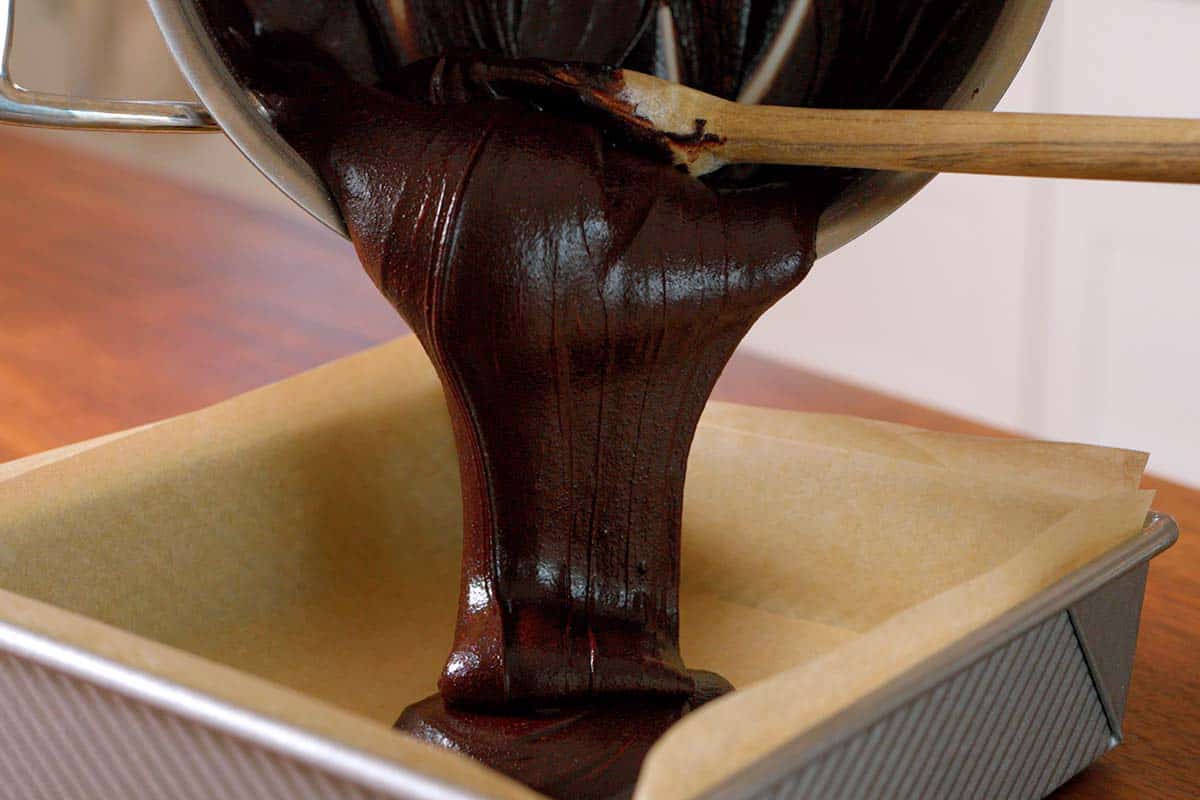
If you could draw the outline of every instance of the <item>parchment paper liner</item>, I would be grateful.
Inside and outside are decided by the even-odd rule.
[[[401,708],[432,691],[453,628],[461,517],[455,456],[439,385],[416,341],[402,339],[184,417],[0,466],[0,618],[492,797],[538,796],[463,757],[410,740],[388,729]],[[682,648],[689,665],[721,672],[741,690],[689,716],[660,741],[643,768],[636,797],[666,799],[693,796],[1138,532],[1152,495],[1137,489],[1146,455],[1096,447],[955,436],[874,421],[715,404],[709,406],[693,446],[685,503]]]

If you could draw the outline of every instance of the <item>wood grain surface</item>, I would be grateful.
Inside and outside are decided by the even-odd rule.
[[[948,110],[860,109],[818,109],[736,103],[684,86],[630,70],[622,70],[624,84],[616,97],[636,109],[633,114],[620,107],[617,115],[628,120],[648,119],[657,129],[679,137],[668,144],[694,174],[702,174],[727,163],[778,163],[892,170],[1189,183],[1200,183],[1200,121],[1190,119]]]
[[[399,335],[405,329],[361,271],[349,245],[321,228],[39,141],[26,132],[0,128],[0,333],[0,462],[194,409]],[[1056,793],[1055,797],[1192,800],[1200,796],[1200,540],[1200,490],[1150,478],[1146,485],[1159,491],[1153,507],[1176,518],[1182,531],[1179,543],[1152,563],[1122,745]],[[737,355],[718,384],[717,398],[775,407],[854,414],[949,431],[1004,434],[948,414],[749,355]]]

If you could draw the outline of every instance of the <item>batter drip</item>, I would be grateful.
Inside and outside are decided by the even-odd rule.
[[[263,102],[279,132],[323,177],[337,201],[365,270],[418,336],[442,379],[459,455],[464,509],[463,565],[456,635],[435,695],[403,712],[400,728],[461,751],[557,797],[596,798],[628,794],[646,750],[683,713],[731,688],[720,677],[687,670],[678,648],[680,529],[687,457],[700,413],[725,363],[755,320],[805,276],[813,262],[816,220],[832,191],[854,176],[796,170],[731,170],[702,181],[672,168],[657,152],[603,124],[577,102],[559,76],[598,85],[612,79],[612,68],[567,60],[651,67],[656,2],[572,2],[207,0],[210,28],[232,68]],[[997,1],[840,4],[817,0],[824,40],[800,43],[794,57],[809,69],[781,76],[770,100],[816,102],[846,79],[867,105],[885,106],[904,97],[937,48],[971,47],[969,38],[928,37],[921,15],[946,3],[957,9]],[[731,97],[751,73],[787,3],[670,2],[683,43],[682,75],[690,84]],[[849,49],[842,40],[860,34],[928,44],[915,71],[904,67],[916,47],[877,65],[878,49]],[[833,69],[850,56],[856,72]],[[532,51],[556,60],[521,60]]]

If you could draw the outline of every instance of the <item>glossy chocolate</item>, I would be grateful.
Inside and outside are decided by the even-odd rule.
[[[702,181],[674,169],[636,137],[602,124],[571,89],[613,80],[610,67],[517,60],[519,56],[623,63],[661,73],[658,2],[359,0],[349,3],[290,0],[208,0],[209,25],[235,72],[259,95],[281,133],[324,177],[339,204],[365,269],[418,335],[443,381],[460,459],[465,527],[458,630],[435,696],[410,708],[399,723],[408,731],[467,753],[559,797],[601,797],[628,792],[645,750],[681,713],[728,687],[715,677],[699,686],[678,652],[680,530],[686,462],[696,424],[712,386],[735,347],[760,314],[797,284],[811,268],[816,221],[824,202],[851,176],[834,171],[739,167]],[[772,83],[774,101],[819,98],[836,85],[845,104],[893,105],[918,87],[937,103],[936,88],[905,76],[909,58],[847,53],[847,42],[917,41],[926,47],[915,75],[968,39],[936,18],[938,10],[974,8],[964,19],[986,26],[983,0],[887,4],[816,1],[817,33],[793,48],[794,65]],[[788,3],[672,0],[680,69],[688,82],[732,98],[754,73]]]
[[[700,671],[691,673],[697,688],[691,698],[649,701],[635,696],[614,698],[609,701],[533,712],[493,714],[448,706],[439,694],[406,708],[396,727],[420,738],[454,749],[501,771],[551,797],[575,800],[612,800],[629,796],[642,761],[657,739],[684,714],[732,689],[728,683],[712,673]]]
[[[494,708],[527,707],[629,693],[687,696],[693,687],[678,652],[679,537],[686,459],[699,414],[728,356],[756,318],[803,277],[812,261],[813,214],[790,186],[718,191],[656,160],[612,146],[594,126],[506,99],[430,105],[366,90],[329,93],[318,108],[338,121],[336,129],[318,137],[301,121],[283,128],[320,168],[343,208],[364,267],[423,341],[443,380],[457,440],[464,498],[465,534],[460,614],[455,644],[439,685],[445,699],[458,705]]]

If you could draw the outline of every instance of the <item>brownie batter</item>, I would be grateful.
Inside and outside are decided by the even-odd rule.
[[[678,649],[680,529],[687,456],[700,413],[726,361],[754,321],[805,276],[813,261],[816,220],[832,193],[855,176],[840,172],[771,168],[730,169],[704,180],[691,178],[575,101],[570,85],[619,79],[606,64],[630,63],[649,72],[663,55],[653,47],[658,3],[446,0],[311,2],[300,0],[208,0],[209,24],[234,69],[262,100],[279,131],[324,178],[339,204],[364,268],[418,336],[443,381],[460,460],[465,528],[459,615],[455,639],[435,696],[405,711],[401,728],[467,753],[559,797],[608,797],[627,792],[648,746],[687,709],[730,689],[718,676],[688,671]],[[672,2],[682,75],[691,84],[734,97],[761,57],[788,3]],[[887,25],[893,3],[818,3],[827,25],[817,40],[801,42],[793,56],[810,71],[779,76],[775,91],[789,101],[818,98],[839,80],[833,65],[847,56],[843,42]],[[886,105],[915,83],[894,48],[884,65],[862,55],[880,81],[855,90],[864,104]],[[919,18],[941,2],[902,5]],[[926,30],[906,18],[910,40]]]

